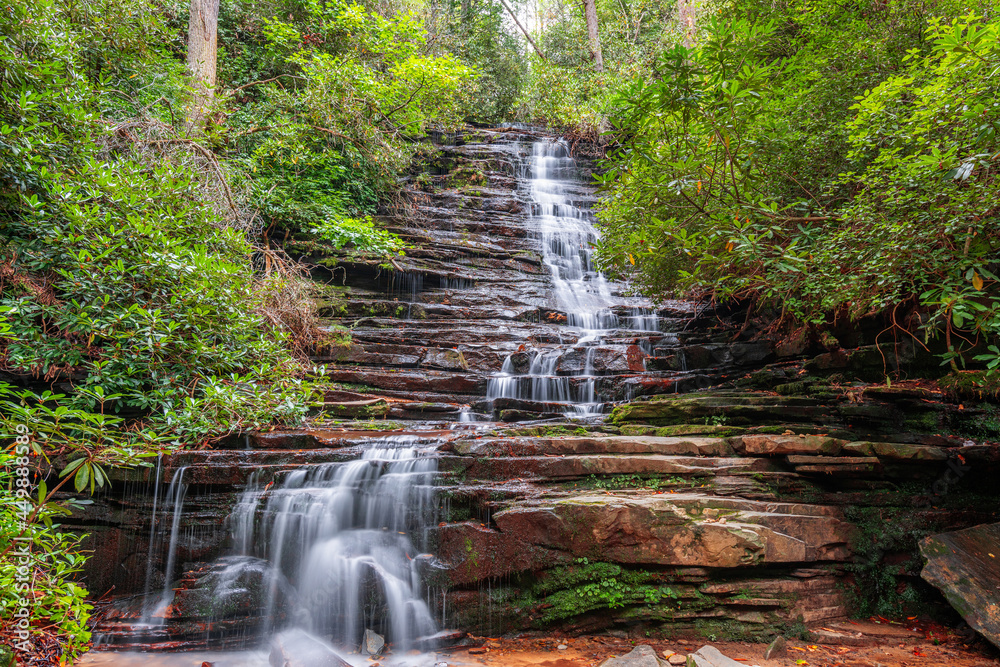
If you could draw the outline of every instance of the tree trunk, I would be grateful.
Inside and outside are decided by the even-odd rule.
[[[588,33],[589,50],[594,61],[594,66],[597,71],[604,71],[603,59],[600,42],[596,4],[596,0],[584,0],[584,10]]]
[[[697,14],[694,0],[678,0],[677,7],[678,17],[683,35],[682,42],[683,46],[687,48],[693,48],[695,41]]]
[[[188,114],[188,129],[203,127],[206,114],[212,102],[216,83],[217,51],[217,31],[219,0],[190,0],[187,64],[192,77],[193,96]]]

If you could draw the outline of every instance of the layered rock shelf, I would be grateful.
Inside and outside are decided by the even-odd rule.
[[[534,135],[524,130],[493,129],[439,137],[409,184],[410,207],[386,220],[410,247],[390,263],[345,253],[310,256],[324,285],[326,325],[349,330],[350,341],[315,350],[333,384],[310,429],[229,436],[210,449],[163,456],[156,468],[117,472],[112,490],[71,520],[96,552],[84,576],[93,595],[117,600],[98,626],[105,640],[116,647],[164,648],[242,645],[270,621],[261,612],[258,581],[243,581],[247,594],[222,611],[205,596],[233,547],[235,510],[249,488],[261,501],[297,472],[354,460],[373,448],[407,445],[436,460],[437,515],[423,530],[430,553],[419,554],[427,603],[441,627],[492,635],[522,629],[669,635],[692,631],[723,638],[765,637],[856,613],[948,610],[941,595],[921,580],[917,542],[928,535],[1000,520],[1000,502],[994,488],[1000,464],[996,405],[947,402],[933,387],[916,383],[870,385],[871,378],[885,382],[886,363],[904,372],[924,364],[905,342],[876,348],[861,336],[833,342],[769,339],[741,314],[690,303],[647,304],[614,284],[601,335],[570,325],[554,294],[524,175]],[[574,416],[570,399],[490,394],[498,379],[542,378],[572,397],[592,388],[596,409]],[[136,632],[142,606],[127,599],[171,585],[177,590],[152,631]],[[168,554],[163,543],[171,522],[163,499],[183,482],[186,493]],[[583,211],[596,199],[582,182],[568,185],[563,194]],[[592,168],[582,155],[577,162],[580,177]],[[306,241],[290,246],[308,252]]]
[[[919,580],[920,561],[913,558],[918,538],[954,526],[970,526],[996,517],[1000,508],[988,489],[1000,463],[999,449],[964,438],[903,431],[902,423],[911,392],[873,392],[873,398],[840,396],[848,414],[841,414],[829,388],[821,410],[794,410],[821,404],[768,392],[713,391],[653,398],[616,408],[601,433],[557,435],[573,425],[546,426],[498,437],[485,436],[449,443],[440,467],[462,482],[453,488],[452,513],[464,500],[473,518],[441,527],[441,557],[453,565],[449,602],[467,610],[464,623],[486,630],[556,626],[585,632],[620,626],[638,633],[698,630],[714,635],[763,636],[779,629],[841,617],[878,603],[879,593],[865,589],[877,577],[892,576],[883,604],[901,603],[898,593],[940,608],[940,599]],[[740,425],[706,423],[729,406]],[[860,414],[878,414],[881,418],[850,429]],[[616,612],[614,592],[620,586],[628,592]],[[940,415],[941,405],[926,408]]]

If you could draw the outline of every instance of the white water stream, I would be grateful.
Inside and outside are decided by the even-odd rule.
[[[543,139],[533,143],[529,166],[532,222],[540,238],[543,262],[550,272],[555,306],[565,316],[565,325],[577,337],[574,345],[556,345],[535,349],[527,373],[516,373],[511,356],[505,361],[501,372],[487,381],[487,401],[507,398],[562,404],[562,411],[569,414],[588,415],[600,413],[602,409],[594,363],[595,347],[613,330],[624,328],[656,332],[658,324],[657,316],[638,309],[622,321],[610,309],[623,302],[614,296],[607,278],[594,266],[593,245],[598,238],[592,213],[573,204],[571,191],[575,183],[579,183],[578,168],[564,140]],[[557,367],[562,357],[573,348],[586,348],[582,372],[571,374],[559,374]]]
[[[367,627],[386,635],[397,652],[409,650],[417,639],[433,636],[439,629],[424,599],[420,570],[434,560],[426,552],[427,531],[435,525],[436,507],[433,482],[437,467],[435,457],[428,456],[404,436],[395,436],[367,449],[359,460],[298,470],[290,473],[280,487],[249,485],[231,516],[236,550],[231,566],[219,576],[215,603],[224,609],[226,596],[237,591],[245,567],[265,569],[266,593],[264,602],[265,634],[286,625],[300,627],[343,646],[358,646]]]

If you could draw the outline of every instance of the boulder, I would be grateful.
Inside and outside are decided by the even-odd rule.
[[[784,656],[786,653],[786,639],[779,634],[771,643],[766,650],[764,655],[764,659],[769,660]]]
[[[657,656],[655,651],[650,645],[639,645],[626,655],[610,658],[601,663],[600,667],[661,667],[662,662]]]
[[[284,631],[272,639],[269,660],[270,667],[352,667],[331,646],[322,640],[300,629]]]
[[[385,638],[372,630],[366,628],[363,638],[361,647],[362,653],[372,656],[377,656],[381,654],[385,647]]]
[[[920,543],[920,550],[927,562],[921,573],[922,578],[939,588],[952,605],[970,625],[996,646],[1000,648],[1000,523],[982,525],[958,531],[929,536]]]
[[[703,647],[694,653],[688,656],[688,663],[689,667],[747,667],[744,663],[730,659],[713,646],[708,645]]]

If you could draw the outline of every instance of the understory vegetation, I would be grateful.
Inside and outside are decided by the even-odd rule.
[[[944,1],[933,3],[732,2],[704,15],[697,43],[691,49],[678,45],[659,53],[653,75],[621,87],[608,109],[615,143],[603,180],[601,264],[651,296],[684,295],[719,301],[744,301],[776,312],[777,323],[822,326],[880,314],[900,336],[910,331],[921,346],[933,337],[944,340],[944,362],[955,369],[970,361],[996,368],[1000,361],[1000,253],[1000,190],[997,186],[1000,46],[1000,26],[990,5],[972,6]]]

